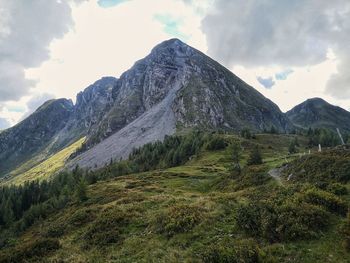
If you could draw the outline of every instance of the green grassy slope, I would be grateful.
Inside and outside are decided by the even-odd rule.
[[[68,157],[74,152],[82,145],[86,138],[81,138],[81,139],[65,148],[42,162],[35,166],[23,172],[19,172],[23,169],[20,167],[16,170],[11,173],[9,179],[3,182],[4,185],[8,185],[12,184],[19,185],[30,181],[47,179],[49,177],[53,175],[63,168]],[[26,164],[23,165],[26,166]]]
[[[279,236],[280,240],[268,240],[265,233],[254,235],[243,230],[237,218],[241,205],[267,200],[282,199],[292,194],[293,199],[304,200],[304,194],[297,182],[289,181],[284,177],[282,185],[266,173],[271,169],[300,158],[298,154],[292,156],[288,155],[288,146],[294,135],[257,135],[257,139],[245,140],[240,138],[243,151],[241,163],[243,168],[242,175],[238,176],[230,172],[231,158],[229,149],[214,151],[203,150],[182,166],[135,174],[126,175],[98,182],[88,187],[88,200],[81,203],[73,203],[46,219],[39,221],[13,242],[13,246],[0,252],[0,262],[5,262],[5,253],[19,253],[19,251],[38,249],[40,242],[59,244],[38,257],[26,258],[27,262],[237,262],[291,262],[349,262],[350,254],[345,251],[342,245],[343,237],[338,231],[340,224],[345,218],[331,212],[328,225],[312,237],[287,240],[285,236]],[[250,167],[245,166],[250,151],[257,143],[262,149],[264,164]],[[299,137],[301,154],[305,151],[306,139]],[[239,140],[235,135],[221,135],[228,141]],[[288,207],[288,204],[281,204],[281,207]],[[349,194],[344,197],[349,202]],[[288,169],[294,169],[291,164]],[[302,206],[305,201],[299,201]]]

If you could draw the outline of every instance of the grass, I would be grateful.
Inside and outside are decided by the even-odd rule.
[[[266,177],[266,171],[285,162],[285,157],[290,162],[299,155],[288,156],[287,148],[292,137],[280,135],[258,135],[256,140],[242,140],[243,152],[242,166],[244,164],[255,143],[261,146],[264,159],[264,165],[248,168],[241,177],[233,177],[229,169],[231,162],[228,150],[204,151],[191,159],[185,165],[172,168],[122,176],[99,182],[88,187],[88,200],[82,203],[75,203],[36,224],[16,240],[16,248],[23,246],[28,247],[28,243],[45,238],[58,239],[60,246],[43,257],[27,262],[203,262],[219,253],[223,260],[228,258],[240,262],[247,262],[247,248],[252,250],[253,259],[258,253],[262,262],[348,262],[349,255],[341,246],[342,241],[337,229],[341,221],[339,215],[332,215],[332,227],[323,231],[316,239],[271,244],[263,238],[254,240],[237,226],[235,216],[239,205],[248,201],[265,199],[285,188],[271,178],[263,177],[260,181],[253,177],[259,172]],[[234,135],[224,135],[233,140],[238,140]],[[301,149],[307,144],[300,138]],[[243,181],[249,179],[248,184]]]
[[[40,180],[46,179],[53,175],[63,168],[68,157],[77,149],[83,144],[85,138],[81,138],[81,139],[62,150],[30,169],[18,175],[10,177],[7,181],[4,182],[5,185],[13,184],[15,185],[19,185],[29,181]]]

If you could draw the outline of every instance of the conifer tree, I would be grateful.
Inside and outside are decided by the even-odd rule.
[[[75,195],[76,199],[78,202],[82,202],[86,200],[87,200],[87,188],[85,180],[81,178],[76,187]]]
[[[259,147],[258,148],[257,144],[251,152],[249,156],[249,158],[247,164],[250,165],[258,165],[263,163],[262,158],[262,157]]]
[[[233,166],[233,171],[239,174],[241,173],[241,167],[239,161],[240,163],[241,153],[241,147],[239,143],[236,142],[231,145],[231,146]]]

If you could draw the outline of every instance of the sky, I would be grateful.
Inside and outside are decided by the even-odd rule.
[[[350,2],[346,0],[278,0],[74,0],[0,0],[0,129],[8,128],[29,115],[46,100],[65,97],[75,101],[76,94],[103,76],[119,76],[138,60],[146,56],[155,45],[167,39],[176,37],[212,57],[277,104],[285,112],[308,98],[321,97],[333,104],[350,110],[350,18]]]

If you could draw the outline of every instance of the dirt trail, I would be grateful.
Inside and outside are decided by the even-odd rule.
[[[269,171],[268,174],[276,180],[279,185],[283,185],[283,183],[281,179],[281,174],[283,170],[283,166],[282,168],[275,168]]]

